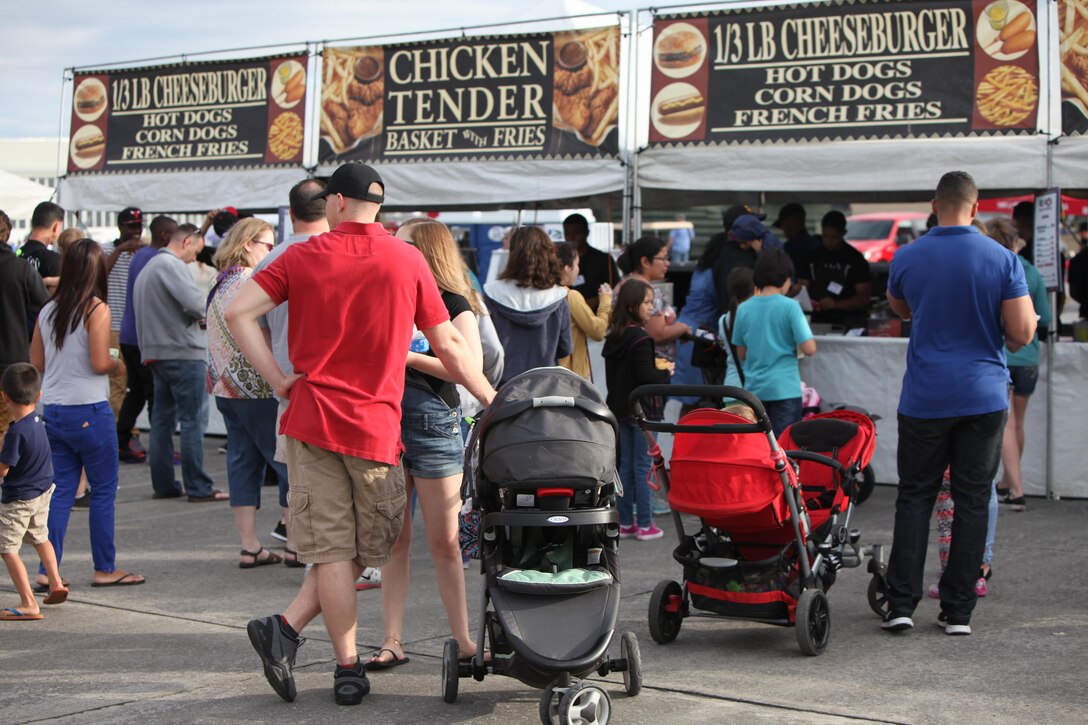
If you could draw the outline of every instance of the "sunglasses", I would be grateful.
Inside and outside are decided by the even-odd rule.
[[[274,247],[274,244],[272,243],[265,242],[258,240],[251,240],[256,244],[260,244],[266,246],[270,252]]]

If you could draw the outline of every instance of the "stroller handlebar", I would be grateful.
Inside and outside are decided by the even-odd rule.
[[[845,480],[850,474],[847,468],[839,461],[828,456],[808,451],[792,450],[786,450],[785,453],[788,458],[798,461],[808,461],[813,462],[827,466],[833,469]]]
[[[760,400],[747,390],[731,386],[695,385],[645,385],[635,389],[629,397],[629,402],[639,425],[644,429],[659,432],[746,433],[770,433],[772,429],[771,422]],[[737,424],[688,425],[646,421],[641,402],[645,398],[654,396],[670,396],[722,398],[733,398],[751,407],[757,417],[758,423]]]

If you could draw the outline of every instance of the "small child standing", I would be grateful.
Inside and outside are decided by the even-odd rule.
[[[756,263],[754,273],[755,296],[740,305],[735,316],[732,341],[745,372],[745,388],[761,399],[777,437],[784,429],[802,418],[801,384],[796,352],[798,346],[805,355],[814,355],[817,347],[811,331],[797,300],[787,297],[794,271],[792,261],[784,251],[770,248],[762,254]]]
[[[652,467],[646,439],[636,422],[629,404],[629,394],[640,385],[668,383],[676,364],[656,358],[653,338],[642,328],[654,313],[654,294],[651,285],[631,277],[622,283],[616,296],[612,318],[602,353],[605,360],[608,406],[619,422],[618,469],[624,492],[617,502],[620,516],[620,538],[635,538],[641,541],[660,539],[664,532],[652,523],[652,494],[647,478]],[[659,417],[660,411],[644,411],[647,418]],[[638,521],[636,526],[635,517],[636,506]]]
[[[35,413],[35,405],[41,394],[41,379],[37,370],[28,363],[16,363],[8,367],[0,380],[3,401],[14,418],[0,450],[0,553],[20,597],[19,607],[0,610],[0,621],[18,621],[39,620],[43,618],[32,590],[26,569],[19,555],[20,546],[25,541],[34,546],[48,576],[50,592],[43,603],[58,604],[66,600],[68,592],[60,577],[54,549],[48,538],[47,522],[51,497],[54,489],[51,455],[45,428],[40,416]]]

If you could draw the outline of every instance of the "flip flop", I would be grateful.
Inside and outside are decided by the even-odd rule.
[[[406,664],[411,660],[408,656],[397,658],[395,652],[388,648],[381,648],[374,654],[370,660],[365,663],[367,671],[375,671],[386,670]],[[376,660],[373,658],[379,658],[385,652],[389,652],[393,659],[389,661]]]
[[[33,587],[33,592],[41,594],[46,594],[50,592],[50,587],[47,581],[46,583],[35,583]],[[69,582],[66,580],[62,580],[62,584],[66,589],[69,585]]]
[[[45,619],[43,615],[39,613],[33,614],[25,614],[14,608],[6,608],[0,611],[0,621],[33,621]]]
[[[50,605],[59,604],[66,601],[69,593],[69,591],[65,586],[59,589],[50,591],[48,595],[43,600],[43,604]]]
[[[268,556],[262,560],[259,555],[267,550],[262,546],[255,552],[251,552],[244,549],[240,550],[240,555],[245,556],[254,557],[253,563],[239,562],[239,568],[244,569],[249,569],[261,566],[277,564],[283,561],[282,557],[272,552],[268,552]]]
[[[105,582],[92,582],[91,587],[106,587],[127,586],[140,585],[145,583],[146,579],[141,579],[133,580],[140,575],[130,573],[126,573],[116,579]]]

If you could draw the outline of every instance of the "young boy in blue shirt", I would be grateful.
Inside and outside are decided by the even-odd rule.
[[[786,295],[792,284],[794,269],[790,257],[782,249],[766,249],[757,260],[754,271],[755,295],[740,305],[737,310],[732,339],[738,357],[743,363],[746,388],[761,400],[777,437],[788,426],[802,419],[801,384],[796,352],[798,346],[805,355],[815,355],[816,343],[799,303]]]
[[[66,600],[68,592],[60,577],[54,549],[48,538],[47,522],[51,497],[54,489],[51,455],[45,428],[40,416],[35,413],[35,404],[40,397],[41,381],[38,371],[29,363],[16,363],[7,368],[0,379],[3,402],[8,406],[14,421],[9,428],[0,448],[0,553],[20,597],[19,607],[0,610],[0,621],[29,621],[43,618],[33,593],[26,569],[19,555],[20,546],[25,541],[34,546],[48,576],[50,591],[44,602],[48,604],[58,604]]]

